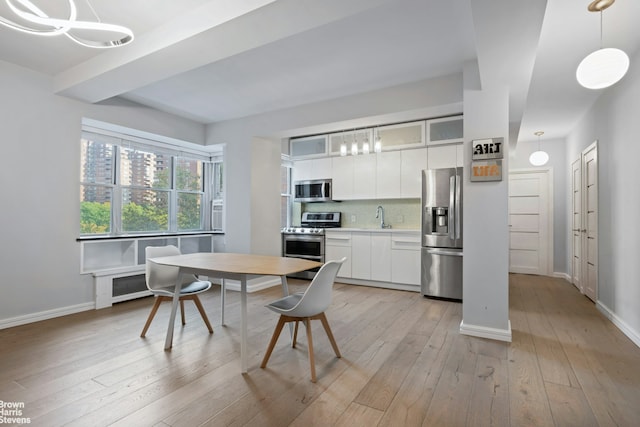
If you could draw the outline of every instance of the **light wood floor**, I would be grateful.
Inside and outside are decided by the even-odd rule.
[[[285,333],[278,343],[266,370],[258,367],[278,317],[262,306],[279,296],[276,288],[249,295],[250,367],[248,375],[239,374],[239,298],[236,292],[228,292],[227,327],[220,326],[218,288],[202,296],[216,333],[209,335],[193,304],[187,302],[187,326],[177,327],[172,352],[162,351],[170,306],[162,306],[144,340],[138,336],[153,302],[150,298],[118,304],[113,308],[83,313],[0,331],[0,401],[25,403],[22,412],[36,426],[224,426],[228,425],[273,426],[532,426],[637,426],[640,421],[640,350],[595,309],[594,305],[568,283],[557,279],[512,274],[510,292],[513,343],[509,344],[460,335],[461,304],[426,299],[415,293],[336,284],[333,305],[326,313],[344,358],[336,359],[319,322],[313,327],[318,383],[310,383],[304,331],[302,327],[297,348],[292,350]],[[294,289],[305,283],[291,281]]]

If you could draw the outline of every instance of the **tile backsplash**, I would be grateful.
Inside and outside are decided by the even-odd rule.
[[[302,211],[317,212],[341,212],[341,228],[380,228],[380,219],[375,217],[377,206],[383,206],[385,223],[391,225],[393,229],[419,229],[421,225],[421,219],[420,198],[414,199],[357,200],[322,203],[294,203],[293,210],[293,225],[299,225]]]

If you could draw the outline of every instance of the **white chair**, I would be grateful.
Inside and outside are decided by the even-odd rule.
[[[337,358],[341,357],[339,350],[332,333],[324,312],[330,306],[334,280],[342,264],[347,258],[343,258],[338,261],[330,261],[324,264],[317,273],[305,292],[296,293],[270,303],[266,307],[275,312],[280,314],[280,317],[260,367],[265,368],[285,323],[296,322],[291,346],[295,348],[299,321],[303,321],[306,327],[311,375],[311,381],[316,383],[316,376],[310,320],[321,320]]]
[[[161,265],[148,261],[149,258],[153,258],[180,255],[180,251],[176,246],[170,245],[168,246],[152,247],[150,246],[145,248],[146,260],[145,281],[148,288],[154,295],[156,299],[145,325],[140,336],[144,337],[160,305],[164,301],[172,301],[174,294],[175,284],[179,274],[179,267]],[[211,288],[211,282],[199,280],[195,275],[183,275],[183,282],[179,297],[181,313],[182,324],[185,325],[184,300],[192,300],[195,304],[203,319],[210,333],[213,333],[213,329],[210,323],[202,305],[197,295]]]

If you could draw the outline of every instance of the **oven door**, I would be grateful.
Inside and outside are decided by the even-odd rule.
[[[287,257],[300,258],[324,263],[324,235],[308,236],[310,235],[282,234],[283,250],[283,256]],[[312,279],[319,268],[309,270],[288,276],[293,277],[307,279]]]

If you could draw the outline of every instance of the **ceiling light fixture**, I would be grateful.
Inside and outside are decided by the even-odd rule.
[[[600,89],[608,87],[616,83],[625,75],[629,67],[629,58],[625,52],[619,49],[613,48],[602,48],[602,12],[614,3],[616,0],[594,0],[588,7],[589,12],[600,12],[600,49],[593,52],[583,59],[578,66],[576,73],[576,77],[579,83],[584,87],[590,89]]]
[[[362,153],[364,154],[368,154],[370,153],[370,149],[369,140],[367,135],[365,132],[364,140],[362,146]]]
[[[0,16],[0,24],[12,29],[25,33],[42,36],[54,36],[63,34],[73,41],[83,46],[94,48],[109,48],[123,46],[134,40],[133,32],[128,28],[119,25],[102,23],[88,0],[87,3],[98,21],[77,21],[77,7],[73,0],[68,0],[69,15],[67,19],[51,18],[44,12],[29,0],[4,0],[13,13],[19,18],[21,23]],[[74,30],[80,30],[84,33],[91,31],[101,32],[117,36],[117,38],[108,40],[89,39],[70,33]]]
[[[530,163],[534,166],[542,166],[547,163],[549,159],[549,155],[544,151],[540,151],[540,137],[545,133],[542,131],[538,131],[534,133],[538,138],[538,150],[532,153],[529,158]]]
[[[374,144],[374,152],[376,153],[380,153],[382,150],[382,143],[378,128],[375,129],[376,136]]]
[[[353,142],[351,146],[351,153],[354,157],[355,156],[358,154],[358,150],[357,135],[356,131],[354,129],[353,138]]]

